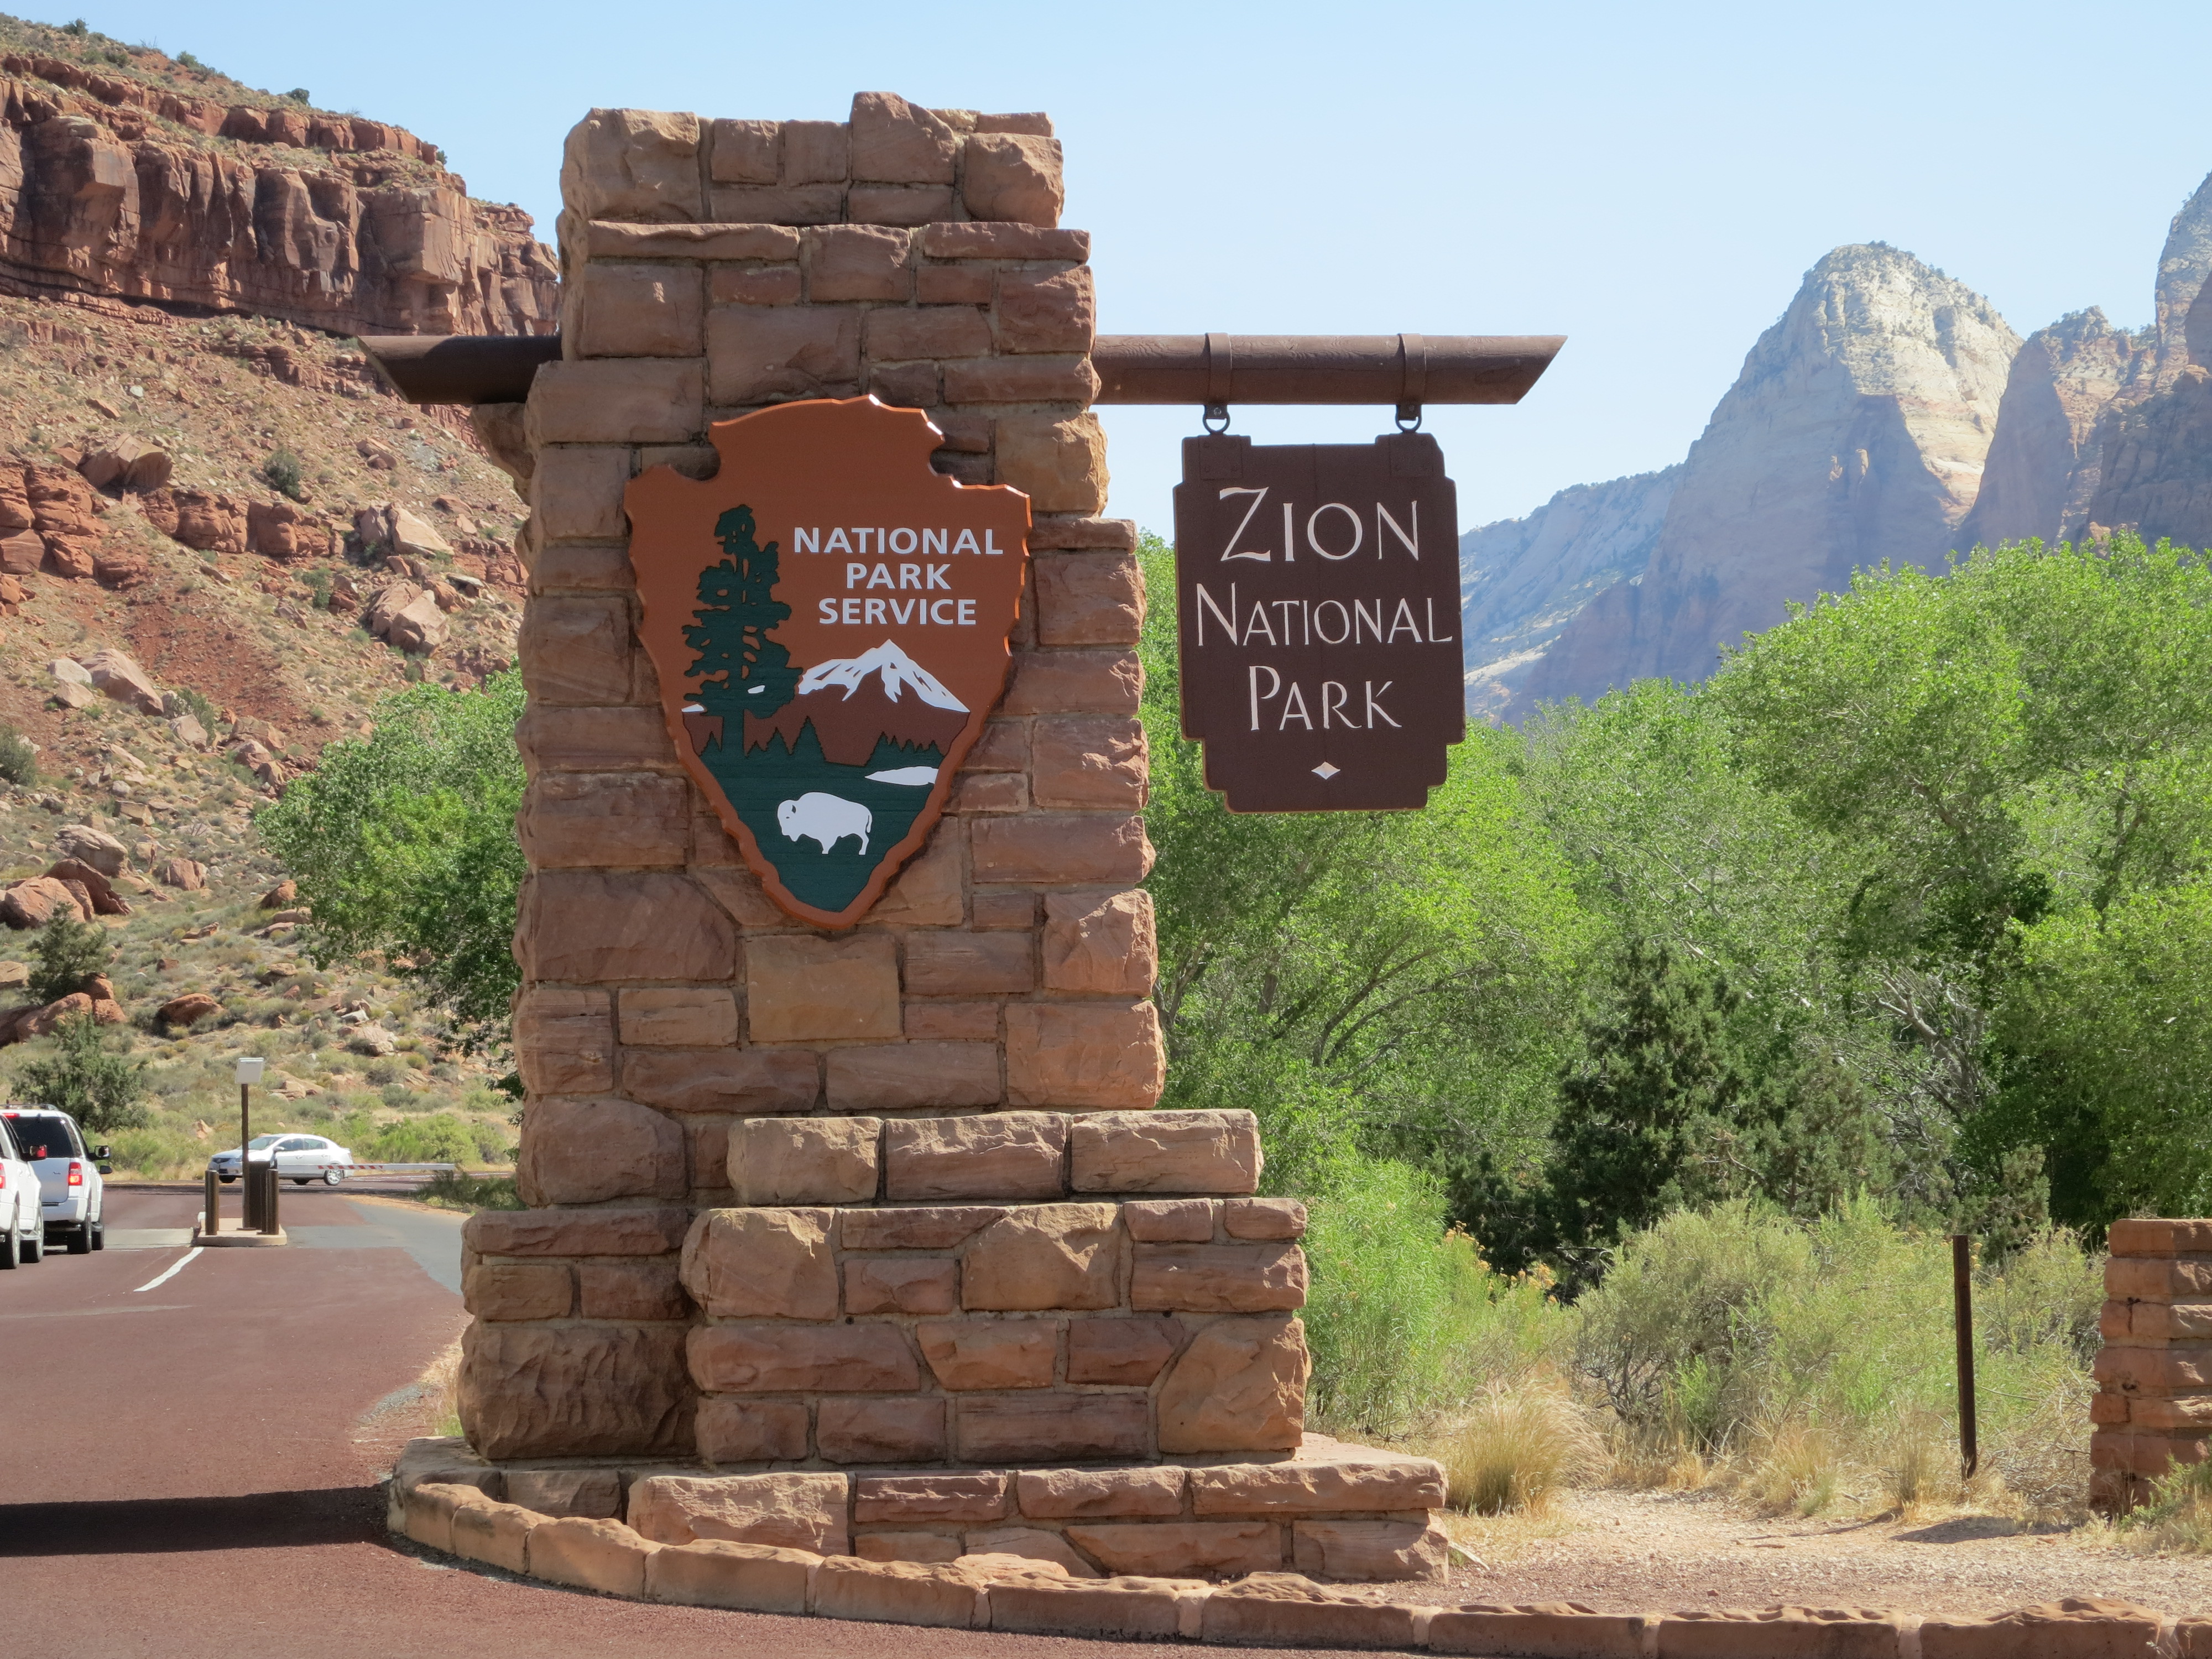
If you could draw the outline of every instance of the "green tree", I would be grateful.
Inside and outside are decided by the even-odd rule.
[[[514,672],[490,677],[473,693],[422,684],[385,698],[374,711],[374,735],[326,748],[316,771],[300,779],[256,819],[264,838],[296,880],[314,915],[306,943],[319,966],[368,951],[384,951],[401,973],[421,984],[480,1041],[502,1028],[520,976],[512,952],[518,895],[526,868],[514,826],[526,782],[514,732],[525,701],[520,676]]]
[[[27,986],[36,1003],[46,1004],[82,990],[88,980],[105,971],[112,957],[112,944],[106,931],[95,923],[85,922],[69,912],[58,910],[39,933],[32,948],[34,959]]]
[[[149,1115],[143,1102],[147,1061],[127,1058],[128,1032],[119,1034],[125,1051],[110,1050],[105,1030],[87,1012],[63,1018],[56,1028],[57,1052],[52,1059],[29,1060],[20,1069],[20,1087],[27,1099],[67,1112],[95,1136],[144,1126]]]
[[[792,615],[790,606],[773,597],[779,568],[776,543],[758,546],[752,509],[740,505],[721,514],[714,531],[726,556],[702,571],[697,586],[696,620],[684,628],[685,642],[699,653],[690,671],[698,678],[697,700],[708,713],[727,720],[771,715],[792,699],[799,677],[785,647],[770,637],[772,630]]]

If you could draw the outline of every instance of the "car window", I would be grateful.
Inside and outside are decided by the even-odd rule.
[[[249,1150],[267,1150],[282,1137],[271,1134],[254,1137],[248,1144]]]
[[[58,1115],[11,1115],[9,1121],[26,1162],[49,1158],[69,1158],[80,1155],[70,1132],[69,1119]]]
[[[273,1149],[278,1152],[294,1152],[306,1150],[310,1143],[300,1138],[295,1137],[288,1137],[277,1142]]]

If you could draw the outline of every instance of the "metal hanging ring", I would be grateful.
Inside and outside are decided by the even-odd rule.
[[[1408,434],[1419,431],[1422,423],[1422,405],[1418,403],[1401,403],[1396,407],[1395,423],[1400,432]]]
[[[1203,407],[1202,425],[1209,435],[1218,435],[1227,431],[1230,422],[1229,407],[1225,403],[1209,403]]]

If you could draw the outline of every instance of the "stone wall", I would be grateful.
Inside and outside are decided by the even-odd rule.
[[[1087,236],[1060,228],[1060,154],[1045,118],[926,110],[872,93],[845,123],[744,121],[595,110],[570,135],[562,171],[563,360],[541,369],[520,422],[529,442],[531,595],[520,636],[530,787],[519,823],[532,871],[520,911],[515,1043],[527,1092],[520,1181],[531,1212],[471,1223],[462,1419],[487,1455],[690,1456],[741,1466],[1132,1458],[1297,1445],[1305,1372],[1296,1207],[1250,1201],[1261,1161],[1249,1115],[1149,1116],[1165,1070],[1151,991],[1155,967],[1136,644],[1144,599],[1132,525],[1105,519]],[[945,436],[939,471],[1028,492],[1033,555],[1008,689],[927,844],[859,927],[831,935],[773,906],[676,760],[637,624],[622,490],[642,467],[713,468],[707,425],[781,400],[863,394],[927,410]]]
[[[2092,1400],[2092,1505],[2108,1513],[2124,1512],[2147,1500],[2151,1482],[2179,1464],[2203,1463],[2212,1452],[2212,1220],[2129,1219],[2114,1222],[2110,1229],[2106,1300],[2100,1322],[2104,1344],[2094,1367],[2099,1391]]]

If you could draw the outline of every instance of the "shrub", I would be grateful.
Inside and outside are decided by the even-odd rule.
[[[2151,1502],[2125,1515],[2118,1526],[2130,1546],[2146,1552],[2212,1553],[2212,1463],[2182,1464],[2153,1484]]]
[[[17,786],[28,787],[35,785],[40,778],[35,747],[13,726],[0,723],[0,778]]]
[[[65,912],[58,912],[40,931],[31,950],[36,963],[30,971],[28,988],[36,1002],[46,1004],[79,991],[86,981],[106,969],[112,953],[109,935],[96,924],[85,922]]]
[[[21,1067],[21,1086],[28,1097],[70,1114],[88,1131],[96,1135],[145,1126],[149,1115],[142,1103],[147,1062],[108,1051],[105,1031],[89,1015],[79,1014],[63,1019],[56,1031],[59,1051],[52,1060],[33,1060]]]
[[[287,447],[281,447],[266,459],[260,470],[262,478],[280,493],[296,501],[305,499],[303,465],[300,457]]]
[[[284,94],[288,99],[303,105],[312,104],[312,99],[308,89],[302,88],[295,88],[289,90]]]
[[[471,1210],[520,1210],[526,1208],[518,1192],[515,1179],[511,1176],[487,1177],[453,1171],[436,1173],[415,1195],[422,1201],[441,1207]]]
[[[1445,1471],[1448,1504],[1455,1508],[1486,1515],[1544,1509],[1554,1491],[1603,1467],[1603,1443],[1572,1401],[1553,1389],[1525,1385],[1516,1389],[1495,1386],[1485,1391],[1465,1421],[1444,1440],[1436,1453]]]
[[[477,1147],[470,1127],[452,1113],[441,1113],[387,1126],[377,1132],[368,1146],[369,1161],[395,1163],[464,1163],[473,1161]],[[363,1156],[362,1147],[355,1146],[356,1157]]]

